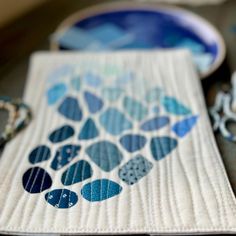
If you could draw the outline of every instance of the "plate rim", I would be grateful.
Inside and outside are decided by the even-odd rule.
[[[173,5],[166,4],[152,3],[146,3],[138,2],[134,3],[123,1],[125,2],[102,3],[94,5],[81,9],[70,15],[61,22],[57,27],[54,33],[59,32],[63,32],[65,31],[77,22],[81,21],[87,18],[104,13],[111,12],[118,12],[124,10],[145,10],[154,12],[162,10],[183,12],[185,15],[188,14],[190,15],[202,24],[204,24],[211,29],[215,36],[218,42],[218,47],[219,52],[214,63],[211,66],[208,71],[198,74],[202,80],[205,79],[214,73],[222,64],[225,59],[226,55],[226,46],[223,37],[217,28],[206,19],[199,15],[191,11],[181,7]],[[59,44],[52,40],[50,40],[50,51],[59,51]]]

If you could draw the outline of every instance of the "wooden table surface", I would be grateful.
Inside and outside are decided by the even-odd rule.
[[[89,5],[108,1],[95,0],[91,1],[83,0],[76,1],[72,0],[52,0],[19,19],[19,20],[4,28],[0,29],[0,95],[5,95],[15,97],[22,97],[28,69],[29,58],[32,52],[43,50],[49,50],[49,38],[58,25],[64,18],[82,8],[89,6]],[[222,5],[216,5],[195,7],[183,6],[204,17],[217,27],[224,37],[227,47],[227,62],[220,73],[215,75],[203,85],[207,105],[212,104],[216,91],[221,88],[221,85],[229,80],[229,71],[236,70],[236,0],[228,0]],[[232,143],[223,139],[220,134],[216,134],[216,139],[233,189],[236,195],[236,143]],[[0,130],[3,126],[3,121],[5,116],[1,116],[0,121]],[[232,127],[232,130],[236,131],[236,127]]]

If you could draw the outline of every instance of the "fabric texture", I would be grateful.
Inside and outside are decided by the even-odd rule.
[[[142,51],[103,53],[37,53],[32,57],[28,81],[26,87],[24,100],[32,107],[34,118],[30,126],[7,145],[0,161],[0,233],[61,233],[65,234],[106,233],[147,233],[151,234],[166,233],[236,233],[236,207],[235,200],[214,140],[198,78],[189,53],[181,50],[177,51],[149,52]]]

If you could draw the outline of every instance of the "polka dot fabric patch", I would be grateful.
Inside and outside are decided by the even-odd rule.
[[[74,54],[38,55],[33,59],[32,72],[26,94],[26,101],[31,103],[35,118],[28,130],[6,148],[0,168],[1,185],[0,189],[3,194],[0,198],[0,228],[10,230],[7,226],[16,227],[21,232],[66,233],[114,233],[181,232],[181,229],[201,231],[200,228],[219,227],[223,216],[219,213],[230,201],[229,195],[227,201],[221,201],[220,194],[230,193],[226,186],[221,184],[224,179],[224,173],[212,158],[217,156],[210,141],[212,137],[208,137],[209,123],[205,128],[206,111],[202,112],[202,100],[195,102],[196,94],[201,94],[188,54],[183,52],[163,52],[160,57],[157,53],[124,53],[108,54]],[[233,208],[226,208],[225,213],[231,216]],[[228,217],[230,225],[233,221],[234,217]],[[32,92],[36,82],[38,89]],[[8,197],[3,193],[9,193]],[[32,99],[33,94],[36,100]]]

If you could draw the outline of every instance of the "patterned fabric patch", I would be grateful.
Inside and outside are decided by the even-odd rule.
[[[136,157],[127,162],[124,166],[119,169],[119,176],[123,181],[129,185],[132,185],[138,182],[138,181],[149,173],[153,166],[153,164],[146,159],[140,155]]]

